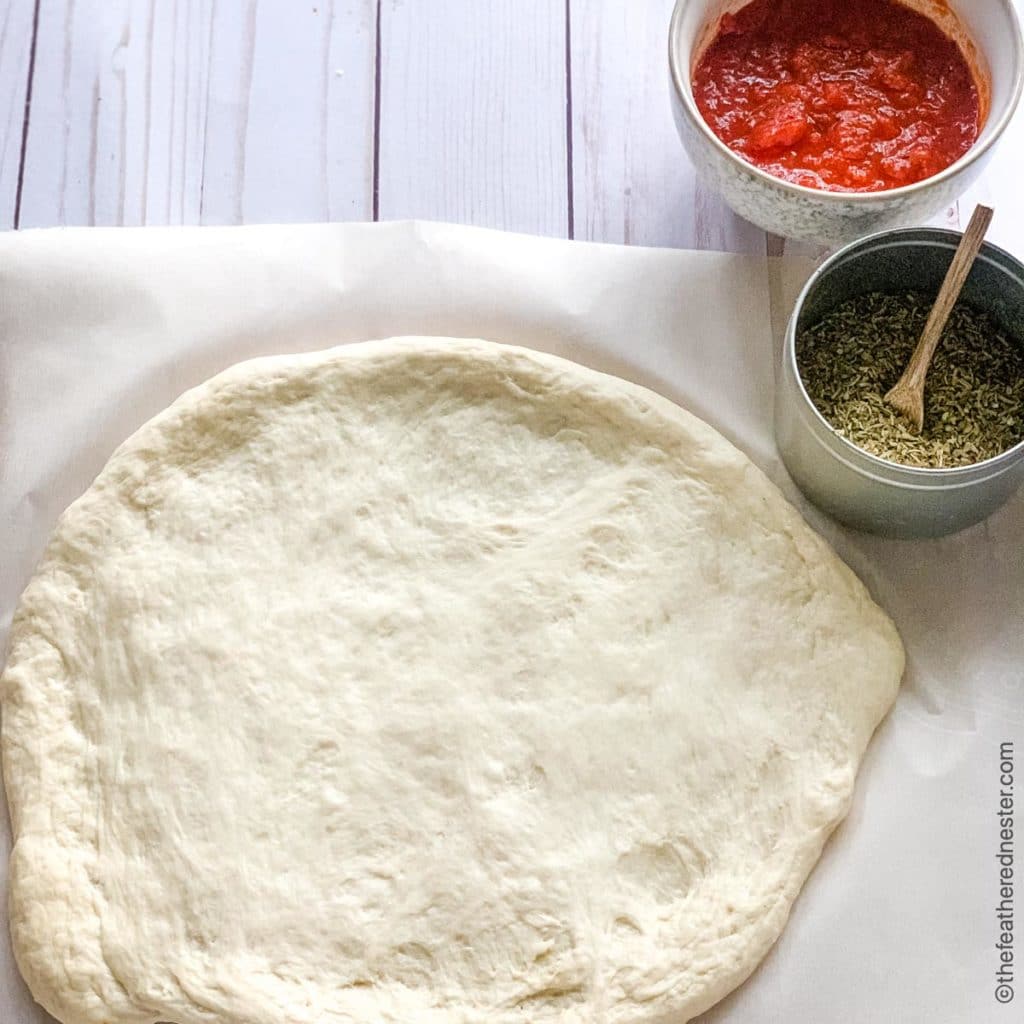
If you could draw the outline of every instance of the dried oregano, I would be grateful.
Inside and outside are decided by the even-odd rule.
[[[968,465],[991,458],[1024,441],[1024,345],[1002,332],[990,317],[960,302],[954,309],[929,372],[926,388],[924,430],[919,434],[884,401],[884,395],[898,381],[921,334],[934,299],[922,293],[886,294],[875,292],[845,302],[797,338],[797,358],[804,384],[814,403],[836,431],[861,448],[884,459],[915,467],[942,468]]]

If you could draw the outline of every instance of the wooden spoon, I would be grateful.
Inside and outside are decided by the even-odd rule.
[[[956,303],[982,245],[994,211],[990,208],[978,205],[963,235],[919,341],[900,380],[885,396],[885,400],[913,424],[918,433],[923,429],[924,413],[924,392],[926,377],[943,330]]]

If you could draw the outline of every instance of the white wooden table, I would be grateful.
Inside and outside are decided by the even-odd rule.
[[[730,213],[719,198],[698,184],[675,135],[669,108],[666,39],[671,0],[67,0],[0,0],[0,226],[216,224],[251,222],[427,218],[610,242],[766,253],[781,251],[781,244]],[[1017,224],[1024,225],[1024,199],[1014,185],[1024,151],[1024,114],[1004,141],[984,181],[938,222],[957,225],[975,200],[984,198],[998,207],[992,238],[1013,249]]]

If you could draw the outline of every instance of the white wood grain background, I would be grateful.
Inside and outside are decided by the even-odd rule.
[[[671,0],[0,0],[0,226],[226,223],[422,217],[603,241],[765,253],[767,239],[698,184],[675,135],[669,104],[665,49]],[[1017,122],[980,185],[941,221],[959,224],[959,210],[982,196],[999,206],[994,236],[1012,247],[1024,207],[1015,179],[1024,149],[1024,127]]]

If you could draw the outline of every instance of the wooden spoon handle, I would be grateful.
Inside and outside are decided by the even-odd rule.
[[[921,336],[900,382],[913,388],[923,388],[924,380],[943,331],[968,277],[973,264],[984,242],[984,238],[993,217],[993,209],[978,205],[963,235]]]
[[[906,368],[896,385],[885,395],[885,400],[910,422],[919,433],[924,427],[924,388],[927,374],[942,333],[984,241],[984,237],[992,219],[993,209],[978,205],[962,237],[921,336]]]

